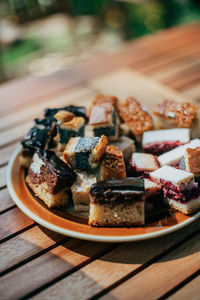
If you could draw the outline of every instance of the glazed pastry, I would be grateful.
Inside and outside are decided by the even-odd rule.
[[[145,197],[144,186],[144,182],[142,178],[127,178],[120,180],[113,180],[101,182],[92,185],[90,191],[90,206],[89,221],[89,225],[93,226],[106,227],[118,227],[139,225],[143,225],[145,216],[144,209]]]
[[[39,197],[49,208],[62,206],[67,204],[68,200],[68,192],[70,188],[76,179],[76,175],[74,171],[65,163],[56,156],[54,152],[42,149],[38,149],[35,153],[32,161],[28,170],[28,174],[26,178],[26,181],[29,187],[30,187],[37,197]]]

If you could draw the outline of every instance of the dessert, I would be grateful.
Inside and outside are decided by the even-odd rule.
[[[155,155],[160,155],[177,147],[184,144],[189,143],[190,139],[190,133],[189,129],[185,128],[174,128],[172,129],[156,130],[152,131],[148,131],[144,132],[142,142],[142,147],[144,151],[144,152],[151,153]]]
[[[147,203],[158,204],[162,201],[163,197],[162,185],[156,183],[149,179],[145,178],[144,179],[144,185],[145,189],[146,201]]]
[[[194,182],[194,176],[192,173],[181,170],[169,166],[165,166],[161,168],[151,173],[150,172],[151,179],[163,186],[164,197],[165,197],[171,207],[182,212],[184,214],[190,214],[197,209],[200,208],[200,190],[197,183]]]
[[[97,94],[92,103],[92,106],[104,104],[102,103],[109,103],[116,108],[118,100],[118,98],[114,96],[106,95],[99,94],[98,96]]]
[[[37,149],[33,157],[32,161],[28,170],[28,174],[26,178],[26,181],[28,185],[35,194],[37,196],[50,208],[67,204],[68,198],[68,191],[76,179],[76,175],[74,171],[66,164],[56,156],[54,152],[47,150]]]
[[[94,136],[97,136],[106,135],[109,140],[113,140],[117,139],[119,133],[117,132],[119,131],[118,126],[119,128],[118,120],[115,108],[112,104],[108,102],[109,103],[105,103],[94,105],[92,107],[90,113],[89,121],[89,125],[91,126],[93,133]]]
[[[191,140],[190,143],[185,144],[163,154],[159,156],[158,157],[158,161],[160,165],[161,166],[168,165],[172,166],[176,166],[179,165],[180,161],[183,157],[185,152],[185,149],[189,148],[193,148],[200,147],[200,139],[193,139],[195,140]]]
[[[142,137],[142,134],[146,131],[153,129],[153,122],[152,118],[148,112],[144,111],[138,101],[137,101],[132,97],[128,97],[125,102],[118,105],[118,110],[121,118],[123,122],[125,122],[129,127],[137,140],[140,141]]]
[[[65,107],[59,108],[51,108],[45,109],[45,110],[44,114],[45,118],[54,118],[54,116],[57,112],[62,111],[67,111],[73,114],[78,117],[83,117],[87,122],[88,118],[86,112],[86,110],[84,106],[78,106],[70,105]]]
[[[88,174],[84,172],[80,172],[78,173],[77,174],[77,178],[71,188],[72,194],[72,198],[74,205],[74,210],[78,212],[85,211],[89,211],[89,205],[90,201],[89,196],[90,188],[92,184],[96,183],[96,176],[92,174]]]
[[[132,153],[136,151],[136,149],[135,144],[133,140],[125,136],[121,136],[118,140],[110,142],[109,144],[117,147],[122,151],[124,160],[127,161],[131,158]]]
[[[100,137],[82,137],[70,138],[70,139],[63,153],[64,158],[67,163],[72,167],[77,170],[89,170],[97,167],[99,163],[99,161],[103,154],[105,150],[107,143],[107,139],[104,135]]]
[[[124,226],[143,225],[145,216],[144,215],[145,191],[144,193],[144,182],[142,178],[128,178],[120,180],[115,180],[100,182],[92,185],[90,191],[90,204],[89,225],[94,226]]]
[[[194,174],[196,180],[199,182],[200,176],[200,147],[198,147],[193,149],[191,148],[186,148],[185,151],[184,156],[181,160],[179,165],[181,169],[185,170]]]
[[[54,116],[56,120],[57,131],[58,139],[58,149],[63,151],[65,147],[71,137],[85,136],[84,135],[84,130],[85,120],[83,117],[79,117],[75,116],[72,112],[64,111],[60,110],[62,111],[57,112]]]
[[[148,175],[150,171],[151,172],[157,170],[159,167],[159,163],[158,165],[157,159],[154,155],[145,153],[140,153],[136,152],[134,153],[133,153],[131,158],[130,161],[130,165],[132,169],[132,174],[135,174],[135,176],[141,176]]]
[[[164,101],[160,103],[155,107],[153,112],[155,117],[155,127],[158,129],[171,128],[175,127],[186,128],[190,128],[191,132],[191,137],[194,138],[199,137],[199,106],[188,103],[180,103],[170,100],[164,100]]]
[[[116,147],[111,145],[107,145],[101,161],[100,163],[99,170],[98,178],[101,182],[102,181],[113,179],[122,179],[126,177],[125,162],[124,164],[123,156],[122,152]]]

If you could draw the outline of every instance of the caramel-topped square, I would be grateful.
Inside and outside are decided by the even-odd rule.
[[[173,125],[177,127],[190,128],[197,114],[197,112],[199,108],[197,105],[195,105],[188,103],[178,103],[174,101],[170,100],[165,100],[159,104],[155,107],[153,112],[155,116],[157,116],[166,119],[166,120],[171,122]]]
[[[140,135],[144,132],[153,129],[153,121],[151,115],[142,109],[142,108],[138,101],[133,98],[134,97],[128,97],[125,102],[119,105],[118,106],[119,113],[122,120],[129,125],[130,128],[135,135]]]

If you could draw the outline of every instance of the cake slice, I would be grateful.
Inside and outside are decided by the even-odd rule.
[[[76,175],[72,169],[64,162],[57,157],[54,152],[48,150],[38,149],[35,153],[32,161],[28,170],[28,174],[26,178],[26,181],[28,185],[35,194],[38,197],[50,208],[60,206],[67,204],[68,198],[68,191],[76,179]]]
[[[150,171],[151,172],[157,170],[159,167],[159,163],[158,165],[157,159],[154,155],[145,153],[140,153],[137,152],[133,153],[131,158],[130,161],[130,165],[132,169],[133,174],[136,176],[141,176],[148,175]]]
[[[146,198],[146,202],[148,203],[157,204],[161,202],[163,198],[163,194],[162,187],[161,185],[156,183],[149,179],[145,178],[144,179],[145,192]]]
[[[100,182],[92,185],[90,191],[90,206],[89,221],[89,225],[93,226],[106,227],[121,227],[126,226],[128,227],[138,225],[143,225],[145,218],[144,207],[145,197],[144,186],[144,182],[142,178],[127,178],[120,180],[115,180]]]
[[[78,117],[83,117],[85,120],[86,123],[88,119],[86,112],[86,110],[84,106],[79,106],[69,105],[69,106],[58,108],[51,108],[45,109],[45,113],[44,111],[45,118],[54,118],[54,116],[57,112],[62,111],[67,111],[73,114]]]
[[[70,139],[63,153],[64,158],[67,163],[75,169],[78,170],[89,170],[97,167],[102,156],[104,152],[108,141],[107,140],[106,136],[102,135],[104,136],[98,137],[82,137],[70,138]]]
[[[183,103],[179,103],[175,101],[169,100],[164,100],[155,107],[153,112],[155,117],[155,126],[157,129],[172,128],[176,127],[183,128],[189,128],[191,131],[191,138],[195,138],[199,137],[200,133],[199,128],[199,106],[188,103],[187,102]]]
[[[185,149],[189,148],[193,148],[200,147],[200,139],[193,139],[195,140],[191,140],[191,142],[184,145],[178,147],[159,156],[158,157],[158,161],[160,165],[160,166],[169,165],[174,166],[179,165],[180,161],[183,157],[185,152]]]
[[[97,136],[106,135],[109,140],[114,140],[118,138],[119,130],[119,123],[115,108],[112,104],[108,102],[109,103],[104,103],[96,105],[93,105],[90,112],[89,123],[92,129],[94,137],[95,136]]]
[[[89,205],[90,201],[89,196],[90,188],[92,184],[96,183],[96,179],[95,175],[91,174],[88,174],[84,172],[81,172],[77,173],[77,178],[75,182],[72,186],[71,189],[72,193],[72,197],[74,205],[74,210],[78,212],[85,211],[89,211]]]
[[[122,152],[116,147],[111,145],[107,145],[106,147],[99,166],[98,179],[101,181],[115,179],[122,179],[126,177],[126,172],[125,165]]]
[[[135,142],[131,139],[125,136],[121,136],[118,140],[111,142],[109,144],[117,147],[122,151],[124,160],[127,161],[131,158],[131,156],[136,150],[135,146]]]
[[[151,179],[163,186],[164,197],[165,197],[169,205],[173,208],[180,211],[184,214],[190,214],[199,208],[200,208],[200,190],[197,183],[194,182],[194,176],[192,173],[188,172],[168,166],[165,166],[151,173],[150,174]]]
[[[114,96],[108,95],[97,94],[92,103],[92,106],[104,104],[102,103],[109,103],[116,108],[118,100],[118,98]]]
[[[172,129],[168,129],[160,130],[148,131],[144,132],[142,142],[142,147],[144,151],[145,152],[150,153],[156,155],[160,155],[177,147],[184,144],[189,143],[190,139],[190,130],[186,128],[176,128]]]
[[[138,101],[137,101],[132,97],[128,97],[125,102],[118,105],[118,110],[121,118],[123,122],[124,122],[128,125],[135,137],[137,141],[140,141],[144,132],[153,129],[153,122],[152,118],[149,113],[144,110],[141,106]]]
[[[54,116],[56,120],[58,139],[58,149],[63,151],[65,147],[71,137],[73,137],[84,136],[84,132],[85,120],[83,117],[76,117],[73,113],[66,111],[62,111],[62,110],[58,112]]]
[[[19,159],[20,165],[26,168],[30,165],[32,157],[34,153],[37,148],[42,148],[40,149],[48,148],[48,145],[50,141],[52,132],[54,127],[53,121],[50,119],[46,118],[44,119],[35,119],[34,122],[33,127],[29,130],[27,134],[21,143],[22,147],[22,150]]]

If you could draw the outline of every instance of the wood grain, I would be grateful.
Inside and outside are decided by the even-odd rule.
[[[157,299],[174,287],[186,278],[195,272],[200,269],[200,233],[198,235],[189,240],[181,246],[177,248],[162,259],[158,261],[151,266],[125,282],[118,287],[113,290],[107,295],[101,298],[106,300],[109,299],[123,299],[124,295],[126,295],[126,299],[144,299]],[[145,282],[145,288],[143,288]]]
[[[197,223],[179,232],[158,239],[154,239],[152,243],[146,241],[124,244],[102,257],[102,258],[91,263],[77,272],[65,278],[37,295],[32,299],[41,299],[45,298],[52,299],[56,297],[63,299],[66,292],[70,299],[88,299],[128,274],[136,270],[153,258],[159,255],[164,251],[175,244],[182,239],[191,233],[196,227],[200,228],[200,224]],[[84,289],[84,295],[81,293]]]
[[[1,215],[0,216],[0,241],[8,237],[13,235],[13,234],[18,232],[33,224],[34,223],[33,220],[26,216],[21,210],[16,207],[11,210],[8,211]]]
[[[0,190],[0,212],[1,212],[13,206],[14,204],[15,206],[15,204],[10,195],[7,188],[3,188],[5,189]]]
[[[168,298],[170,300],[186,300],[190,299],[195,300],[199,300],[200,290],[200,276],[197,277],[183,287],[178,291]]]

